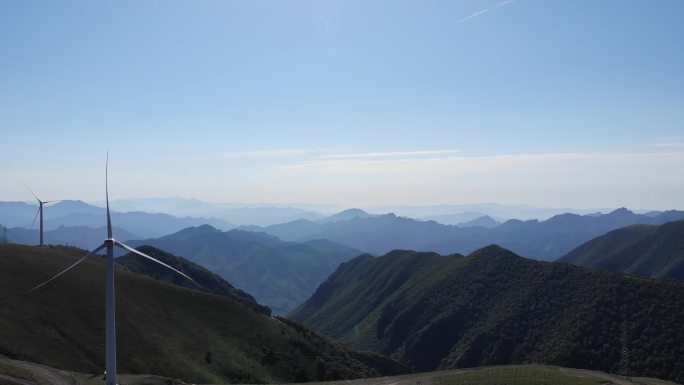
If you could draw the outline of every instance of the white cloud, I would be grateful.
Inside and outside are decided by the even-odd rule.
[[[660,147],[684,147],[684,141],[682,142],[670,142],[654,143],[653,146]]]
[[[492,202],[557,207],[620,207],[666,209],[682,209],[684,190],[684,148],[664,148],[642,153],[631,152],[613,153],[596,152],[486,155],[473,156],[460,153],[441,153],[454,150],[422,150],[420,156],[414,151],[396,151],[402,155],[387,156],[388,152],[358,152],[323,149],[289,149],[252,151],[232,154],[249,158],[242,162],[209,162],[200,165],[194,162],[183,162],[171,167],[161,164],[146,166],[130,164],[110,169],[110,192],[114,197],[175,195],[219,202],[263,202],[276,203],[301,202],[318,203],[335,202],[348,206],[402,204],[419,205],[426,204]],[[61,174],[59,170],[49,176],[31,178],[31,170],[20,168],[9,170],[7,179],[17,181],[17,188],[7,190],[21,199],[31,198],[19,182],[41,179],[43,184],[30,185],[35,192],[54,197],[101,200],[101,189],[90,190],[89,179],[101,177],[102,167],[85,165],[81,173]],[[49,192],[55,186],[73,186],[79,195],[60,190]],[[357,157],[328,158],[328,155],[353,155]],[[360,154],[386,154],[382,156],[357,156]],[[151,174],[155,176],[155,183],[148,183]],[[268,162],[262,162],[264,156],[273,156]]]
[[[647,153],[565,153],[519,154],[481,156],[446,156],[425,158],[395,159],[362,158],[352,159],[320,159],[316,161],[279,165],[273,171],[273,180],[281,184],[280,197],[295,196],[300,200],[320,200],[342,202],[349,204],[426,204],[480,202],[498,202],[514,204],[530,204],[554,207],[643,207],[663,209],[681,208],[684,180],[681,176],[684,169],[684,152],[651,152]]]

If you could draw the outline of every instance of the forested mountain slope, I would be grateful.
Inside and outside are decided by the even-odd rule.
[[[662,279],[669,279],[684,280],[684,221],[679,220],[667,223],[659,226],[635,225],[613,231],[585,243],[564,256],[559,260],[574,264],[594,268]]]
[[[394,357],[417,371],[504,364],[540,363],[617,372],[624,353],[629,355],[628,369],[632,374],[684,381],[684,284],[631,277],[616,273],[596,271],[563,263],[540,262],[520,257],[509,251],[496,246],[489,246],[464,257],[459,255],[442,256],[437,254],[397,250],[380,257],[360,256],[344,264],[321,285],[313,296],[289,315],[293,319],[356,348],[369,349]]]

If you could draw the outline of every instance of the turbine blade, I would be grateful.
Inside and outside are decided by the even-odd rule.
[[[46,201],[42,202],[44,204],[52,203],[56,202],[60,202],[62,200],[54,200],[50,201]]]
[[[81,258],[76,262],[67,268],[51,278],[30,290],[28,291],[29,293],[34,291],[45,285],[53,280],[57,278],[71,269],[82,262],[87,258],[92,255],[95,254],[100,251],[106,247],[104,243],[92,251]]]
[[[180,271],[158,260],[139,251],[124,244],[120,242],[115,240],[115,245],[128,251],[132,252],[141,256],[157,263],[181,275],[194,283],[196,283],[192,278]]]
[[[35,222],[41,209],[40,210],[40,206],[36,212],[36,216],[35,214],[34,219],[31,226],[31,229],[33,229],[33,227],[35,224]]]
[[[42,202],[40,200],[26,184],[25,186],[38,202]]]
[[[110,213],[108,195],[108,153],[107,151],[106,166],[106,198],[107,220],[107,224],[108,238],[110,239],[113,237],[112,232],[111,220]]]

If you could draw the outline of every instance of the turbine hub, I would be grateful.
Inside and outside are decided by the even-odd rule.
[[[115,242],[114,238],[108,238],[104,240],[104,244],[108,246],[110,246],[108,245],[114,246],[114,240]]]

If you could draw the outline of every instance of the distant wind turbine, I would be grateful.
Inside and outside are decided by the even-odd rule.
[[[32,228],[35,223],[37,217],[40,215],[40,246],[43,247],[44,245],[44,234],[43,227],[44,229],[43,222],[43,206],[46,204],[57,202],[57,200],[49,201],[42,201],[35,195],[31,189],[26,186],[27,188],[38,202],[39,203],[39,207],[35,217],[32,223],[31,228]]]
[[[29,291],[32,292],[52,281],[82,262],[90,256],[95,254],[106,248],[107,253],[106,272],[106,381],[106,385],[117,385],[116,358],[115,302],[114,271],[114,248],[115,246],[136,254],[159,264],[169,269],[193,282],[194,280],[182,272],[158,260],[124,244],[114,239],[112,231],[108,197],[108,156],[107,154],[106,171],[107,237],[102,244],[81,258],[76,262],[61,272],[44,282]]]

